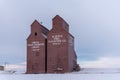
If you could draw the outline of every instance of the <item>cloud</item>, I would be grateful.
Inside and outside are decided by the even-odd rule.
[[[98,60],[94,61],[87,61],[79,62],[82,68],[120,68],[120,62],[119,64],[120,60],[120,57],[100,57]]]
[[[0,64],[2,64],[5,62],[14,63],[18,63],[24,61],[26,58],[26,39],[30,33],[30,25],[34,19],[36,19],[40,22],[42,21],[45,26],[50,29],[52,28],[51,26],[52,24],[51,19],[57,14],[58,14],[66,20],[70,26],[70,32],[75,38],[75,47],[77,54],[81,58],[79,59],[84,58],[80,55],[83,55],[86,59],[86,55],[91,59],[95,59],[101,56],[106,55],[113,55],[118,56],[120,52],[120,37],[119,39],[120,31],[120,21],[120,8],[119,10],[120,4],[119,6],[120,1],[119,0],[113,1],[115,0],[70,0],[72,1],[66,0],[62,0],[58,1],[52,0],[54,1],[42,0],[31,1],[25,0],[20,0],[18,1],[14,0],[10,1],[4,0],[0,0],[0,8],[1,12],[0,19],[0,26],[1,24],[0,31],[0,35],[1,39],[0,44],[1,44],[0,49],[1,50],[0,57]],[[72,5],[76,5],[77,6],[72,6]],[[100,60],[102,59],[97,59]]]

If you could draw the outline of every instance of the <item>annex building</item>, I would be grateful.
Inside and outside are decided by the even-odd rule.
[[[52,20],[52,28],[53,29],[49,30],[41,24],[36,20],[31,24],[31,32],[28,38],[27,39],[27,72],[25,73],[30,74],[48,73],[64,73],[68,72],[77,71],[81,69],[77,63],[77,57],[74,48],[74,36],[69,33],[69,27],[68,23],[64,22],[66,21],[58,15],[56,15]]]

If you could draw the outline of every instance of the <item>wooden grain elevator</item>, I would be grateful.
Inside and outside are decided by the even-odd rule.
[[[72,36],[69,32],[69,26],[65,20],[58,15],[56,15],[52,20],[52,29],[50,31],[36,20],[31,24],[31,32],[28,38],[27,39],[27,72],[25,73],[30,74],[48,73],[64,73],[68,72],[77,71],[81,69],[77,63],[77,56],[74,49],[74,36]]]

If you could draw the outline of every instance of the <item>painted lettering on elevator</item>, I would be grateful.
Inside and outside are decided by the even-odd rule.
[[[26,45],[32,48],[32,51],[39,51],[40,49],[39,50],[40,46],[44,46],[44,43],[40,43],[39,41],[35,41],[31,42],[31,44]]]
[[[52,35],[51,37],[53,38],[47,42],[50,43],[52,43],[54,45],[62,45],[60,44],[66,42],[66,39],[63,38],[63,35]]]

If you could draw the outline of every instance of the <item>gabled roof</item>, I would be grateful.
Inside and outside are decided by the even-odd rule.
[[[44,33],[46,36],[49,30],[41,24],[36,20],[30,25],[32,26],[36,25],[34,24],[40,25],[42,33]]]
[[[40,23],[36,20],[30,25],[33,26],[36,24],[40,25]]]
[[[42,35],[46,38],[49,31],[48,29],[41,24],[36,20],[33,20],[35,21],[31,24],[31,28],[39,27],[40,28],[36,28],[40,30]],[[27,39],[30,38],[31,34],[30,34]]]
[[[58,15],[57,15],[52,19],[55,20],[56,19],[64,21],[67,25],[68,27],[69,25],[63,18]]]

